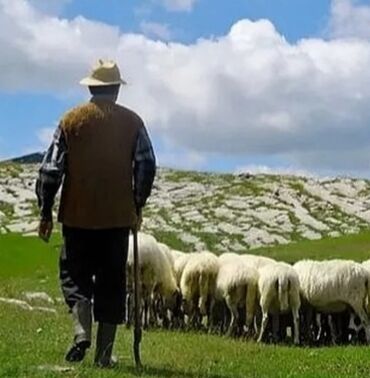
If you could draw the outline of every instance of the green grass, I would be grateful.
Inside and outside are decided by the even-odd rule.
[[[326,237],[322,239],[313,241],[307,240],[298,241],[298,242],[285,245],[279,245],[272,247],[265,247],[253,250],[252,253],[257,254],[266,255],[271,257],[289,262],[294,262],[300,259],[307,258],[322,260],[338,258],[343,259],[349,259],[359,261],[370,259],[370,231],[366,230],[358,234],[347,235],[336,238],[332,238]]]
[[[1,162],[0,165],[0,177],[9,177],[9,176],[13,178],[19,177],[20,173],[24,172],[23,171],[23,169],[22,165],[16,163],[6,162]]]
[[[299,348],[284,346],[258,345],[253,342],[236,341],[227,338],[202,334],[158,331],[144,332],[142,346],[142,358],[145,365],[142,377],[183,377],[188,378],[207,377],[212,378],[262,377],[368,377],[370,373],[370,349],[365,347]],[[57,315],[33,312],[17,309],[9,305],[0,304],[0,377],[132,377],[137,376],[133,367],[131,352],[132,332],[121,327],[116,341],[115,352],[120,361],[118,368],[110,371],[95,369],[92,364],[93,353],[91,351],[82,365],[73,366],[73,372],[59,373],[48,370],[40,370],[39,367],[49,365],[70,366],[62,360],[71,340],[71,322],[64,304],[56,304]],[[58,286],[57,275],[57,268],[60,240],[59,235],[54,235],[50,244],[44,244],[36,238],[8,234],[0,236],[0,296],[21,298],[24,290],[45,291],[55,298],[61,296]],[[290,245],[254,250],[253,253],[264,253],[277,258],[292,261],[307,257],[323,258],[336,257],[360,259],[370,258],[370,231],[361,234],[310,242],[301,242]]]
[[[0,201],[0,211],[5,214],[6,218],[12,218],[14,214],[14,207],[13,205],[3,201]]]
[[[153,234],[157,240],[168,245],[169,246],[174,249],[179,250],[187,251],[188,247],[188,245],[181,240],[177,235],[175,232],[165,231],[161,231],[157,230],[153,232]]]

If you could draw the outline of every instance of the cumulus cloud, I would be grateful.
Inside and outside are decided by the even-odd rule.
[[[332,0],[331,11],[331,17],[329,25],[329,30],[332,36],[341,38],[342,37],[357,37],[370,39],[370,5],[360,5],[350,0]]]
[[[143,33],[145,35],[156,39],[160,39],[166,41],[170,40],[172,37],[172,33],[168,25],[159,23],[146,21],[142,21],[140,24],[140,29]]]
[[[227,34],[213,39],[201,39],[190,45],[155,41],[141,34],[123,34],[117,28],[80,17],[70,20],[49,16],[35,9],[25,0],[0,0],[0,28],[13,37],[0,39],[3,69],[0,73],[0,87],[4,90],[41,90],[64,94],[72,89],[93,62],[100,57],[109,57],[118,61],[130,85],[123,90],[121,100],[141,113],[155,138],[165,138],[181,149],[204,159],[210,159],[214,156],[277,156],[291,165],[310,170],[325,169],[339,169],[344,166],[349,170],[360,169],[370,173],[367,161],[370,144],[370,42],[365,39],[306,39],[289,44],[269,20],[241,20],[233,25]]]
[[[193,8],[195,4],[198,0],[153,0],[158,3],[159,3],[163,6],[169,11],[185,11],[190,12]]]

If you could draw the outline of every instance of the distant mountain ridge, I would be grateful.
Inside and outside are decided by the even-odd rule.
[[[41,163],[45,154],[45,152],[36,152],[34,153],[33,153],[10,159],[3,161],[4,162],[10,162],[22,164],[37,164]]]

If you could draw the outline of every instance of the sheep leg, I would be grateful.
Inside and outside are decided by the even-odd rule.
[[[194,328],[198,330],[201,328],[203,317],[198,306],[194,306],[194,316],[193,320]]]
[[[237,326],[238,314],[238,309],[236,304],[232,302],[230,296],[227,296],[225,300],[228,308],[230,311],[231,317],[231,321],[227,332],[228,336],[232,336],[235,335],[236,330]]]
[[[305,342],[307,342],[311,345],[315,340],[315,327],[313,323],[314,314],[314,310],[312,306],[308,305],[306,305],[302,310],[302,315],[303,319],[302,324],[302,338],[303,336]]]
[[[316,339],[317,342],[320,342],[323,336],[323,328],[321,318],[321,314],[319,313],[317,313],[315,318],[317,327],[318,329],[318,333]]]
[[[264,309],[262,309],[262,319],[260,333],[257,342],[261,342],[263,338],[265,332],[268,324],[268,311]]]
[[[295,345],[299,345],[300,341],[300,335],[299,331],[300,327],[299,322],[299,309],[297,308],[293,308],[292,311],[293,320],[294,328],[294,343]]]
[[[224,300],[222,308],[222,316],[221,329],[221,333],[224,334],[228,328],[229,320],[229,316],[230,316],[228,308]]]
[[[199,316],[198,315],[199,310],[198,307],[198,301],[194,298],[189,303],[190,305],[188,310],[189,312],[189,328],[191,328],[196,329],[198,325],[199,322],[198,321]]]
[[[131,326],[132,317],[131,302],[131,293],[129,292],[126,296],[126,328],[130,328]]]
[[[246,330],[247,336],[251,336],[253,332],[252,329],[252,325],[254,318],[254,317],[256,310],[256,303],[257,287],[254,285],[247,285],[246,290],[246,310],[245,308],[246,314]]]
[[[262,314],[260,305],[257,305],[256,310],[256,314],[254,320],[254,325],[255,335],[259,335],[260,331],[260,329],[259,325],[261,324],[262,320]]]
[[[213,332],[215,327],[214,326],[214,314],[215,300],[212,296],[210,299],[209,309],[207,317],[207,326],[209,330],[209,332]]]
[[[207,302],[209,290],[209,277],[206,275],[201,275],[199,278],[199,306],[200,314],[203,316],[207,315]]]
[[[153,291],[149,297],[149,324],[152,328],[153,327],[156,325],[156,317],[157,313],[156,308],[156,297]]]
[[[361,305],[357,306],[352,305],[352,307],[355,313],[360,319],[365,329],[366,335],[366,339],[367,343],[370,343],[370,325],[369,318],[365,310]]]
[[[272,315],[272,320],[273,336],[274,342],[277,343],[279,342],[279,334],[278,336],[280,322],[279,321],[279,314],[277,313]]]
[[[330,313],[328,316],[328,323],[331,335],[332,344],[335,345],[337,344],[337,341],[338,337],[336,328],[333,319],[333,317]]]

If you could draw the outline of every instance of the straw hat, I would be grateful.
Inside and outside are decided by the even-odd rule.
[[[127,84],[121,77],[119,68],[115,62],[110,60],[104,61],[100,59],[97,63],[93,68],[91,72],[90,76],[86,77],[80,81],[80,85],[91,86],[103,86],[112,85]]]

